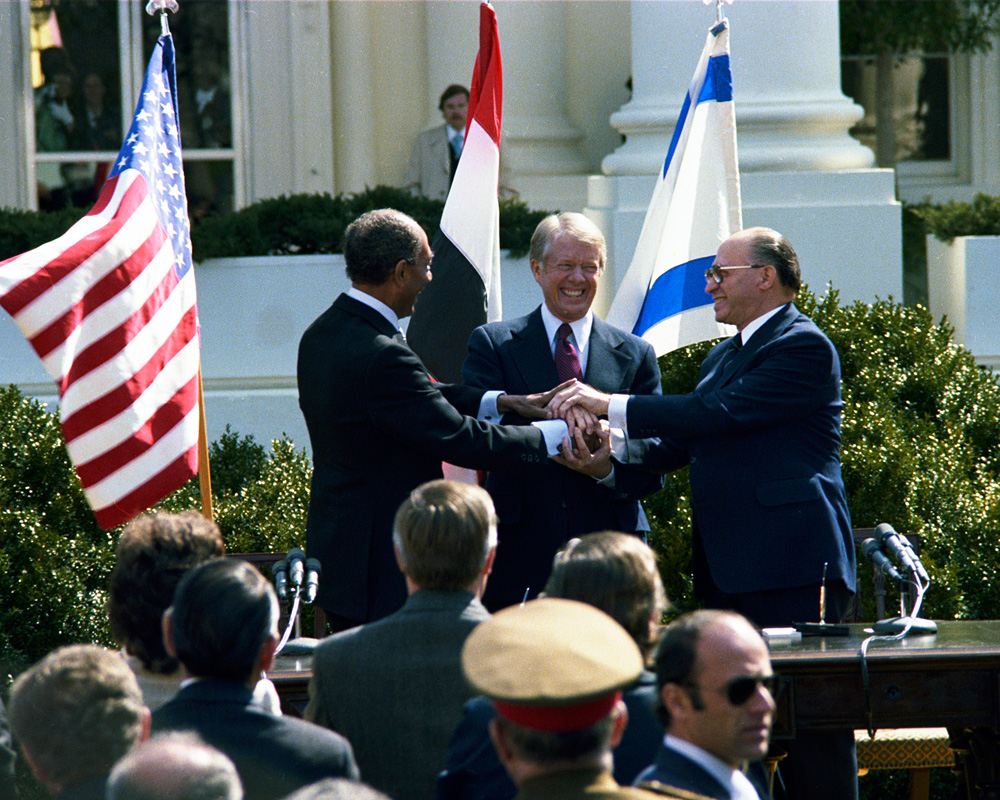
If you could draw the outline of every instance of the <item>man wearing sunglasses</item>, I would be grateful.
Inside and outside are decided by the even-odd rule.
[[[579,381],[558,393],[548,406],[555,415],[565,416],[577,404],[633,437],[661,437],[662,447],[649,449],[641,465],[664,473],[690,466],[694,593],[706,607],[736,610],[762,628],[820,621],[820,590],[825,578],[825,622],[838,623],[847,615],[855,588],[855,548],[839,458],[842,403],[840,359],[830,339],[793,305],[802,280],[798,258],[785,237],[771,229],[757,227],[738,232],[720,245],[711,268],[706,272],[704,291],[712,297],[716,320],[736,326],[737,335],[717,345],[704,360],[695,390],[687,395],[641,396],[607,395]],[[781,767],[790,798],[813,800],[851,800],[858,797],[853,732],[800,732]]]
[[[766,776],[760,762],[767,752],[775,704],[772,689],[774,679],[765,642],[745,618],[730,611],[702,610],[682,615],[667,627],[657,649],[655,659],[658,694],[657,711],[666,733],[654,763],[638,777],[636,784],[673,797],[676,790],[680,790],[719,800],[758,800],[770,797]]]

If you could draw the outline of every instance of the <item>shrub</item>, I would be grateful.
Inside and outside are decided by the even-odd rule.
[[[924,605],[924,617],[988,619],[1000,617],[1000,599],[992,588],[1000,577],[1000,430],[1000,390],[992,374],[977,367],[971,354],[954,344],[949,326],[935,325],[927,309],[883,301],[839,307],[836,292],[819,299],[803,290],[796,304],[829,335],[841,356],[844,402],[841,459],[853,525],[867,528],[887,521],[901,532],[921,535],[924,547],[923,561],[934,579]],[[693,606],[689,583],[690,524],[686,470],[668,477],[664,491],[648,502],[655,543],[672,600],[682,609]],[[664,393],[689,392],[696,384],[698,367],[713,343],[703,343],[661,357]],[[858,565],[862,581],[870,574],[868,565]]]
[[[55,647],[83,641],[112,645],[106,612],[107,587],[120,528],[106,533],[98,527],[67,455],[57,419],[34,400],[24,398],[15,386],[0,389],[0,664],[7,679]],[[250,437],[240,437],[228,429],[209,449],[213,474],[215,514],[230,552],[284,552],[294,545],[302,546],[311,469],[307,458],[286,439],[275,441],[270,455]],[[157,506],[172,511],[200,507],[198,482],[195,478]]]
[[[925,222],[928,231],[943,242],[950,243],[958,236],[979,236],[1000,234],[1000,197],[995,197],[982,193],[977,193],[972,202],[960,201],[951,201],[936,205],[928,203],[908,207],[911,212]]]
[[[25,399],[15,386],[0,389],[0,658],[7,676],[59,645],[79,641],[109,641],[104,605],[105,594],[113,553],[113,536],[99,528],[72,469],[57,420],[36,401]]]

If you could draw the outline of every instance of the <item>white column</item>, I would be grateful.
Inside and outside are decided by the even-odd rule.
[[[837,0],[771,0],[764,2],[737,0],[723,9],[730,22],[730,46],[745,225],[765,225],[784,232],[800,256],[804,280],[819,294],[831,281],[844,302],[902,296],[900,205],[896,202],[893,171],[871,169],[873,153],[850,137],[847,130],[864,112],[840,91],[839,26]],[[674,125],[709,28],[715,22],[714,9],[698,3],[637,0],[631,3],[633,99],[611,116],[611,122],[628,140],[602,162],[603,175],[589,179],[587,213],[603,228],[609,243],[607,295],[598,299],[598,311],[608,305],[631,260],[655,181],[667,152]]]
[[[470,87],[478,45],[479,23],[479,0],[432,0],[426,4],[427,50],[427,126],[440,125],[443,121],[438,105],[439,98],[444,89],[452,83]]]
[[[738,0],[724,10],[730,21],[730,45],[741,170],[745,171],[854,169],[872,166],[872,153],[849,136],[847,131],[864,111],[840,92],[839,20],[836,0],[750,2]],[[707,32],[714,21],[713,10],[697,3],[651,2],[640,0],[632,4],[633,99],[611,118],[611,124],[627,137],[626,143],[603,161],[603,173],[611,175],[653,175],[662,165],[682,101]]]

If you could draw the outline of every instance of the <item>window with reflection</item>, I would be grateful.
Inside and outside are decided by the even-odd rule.
[[[95,202],[130,123],[142,77],[160,30],[160,19],[144,13],[144,2],[121,3],[116,0],[30,0],[31,86],[34,114],[33,154],[38,203],[41,209],[56,209],[71,205],[86,207]],[[231,211],[234,204],[234,144],[230,59],[229,4],[218,0],[186,0],[168,17],[177,55],[178,104],[189,206],[193,222],[209,213]]]
[[[945,55],[909,55],[895,59],[893,76],[894,90],[893,105],[895,128],[895,162],[918,161],[947,161],[953,157],[950,130],[949,56]],[[849,132],[862,143],[874,150],[876,141],[876,61],[870,57],[843,55],[842,60],[842,92],[864,108],[865,114]]]

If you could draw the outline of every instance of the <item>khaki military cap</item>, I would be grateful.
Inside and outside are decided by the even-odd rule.
[[[466,677],[475,688],[493,700],[499,713],[516,723],[540,730],[559,731],[581,729],[608,715],[618,698],[620,689],[634,682],[642,672],[643,662],[639,649],[627,632],[607,614],[585,603],[566,599],[543,598],[502,610],[473,629],[463,648],[462,664]]]

